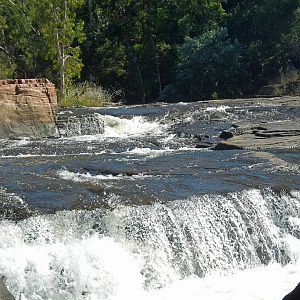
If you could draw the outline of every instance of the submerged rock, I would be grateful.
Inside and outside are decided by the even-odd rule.
[[[195,148],[202,149],[209,148],[213,145],[206,143],[197,143],[195,147]]]
[[[17,195],[12,193],[9,193],[4,190],[0,188],[0,220],[5,219],[7,219],[17,221],[25,219],[35,214],[34,209],[31,209],[27,203],[21,198]]]
[[[14,296],[10,293],[5,285],[1,279],[0,280],[0,300],[15,300]]]

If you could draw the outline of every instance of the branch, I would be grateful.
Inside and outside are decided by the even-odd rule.
[[[72,55],[70,54],[69,54],[64,58],[64,62],[65,61],[69,58],[73,56],[73,53]]]
[[[14,1],[8,0],[9,2],[10,3],[15,6],[16,6],[16,3],[12,2]]]
[[[9,53],[4,47],[0,46],[0,50],[6,54],[9,55]]]

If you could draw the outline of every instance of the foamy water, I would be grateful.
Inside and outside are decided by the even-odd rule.
[[[86,173],[72,172],[65,169],[57,171],[57,175],[64,180],[69,180],[75,182],[100,182],[103,180],[115,180],[124,179],[133,180],[137,178],[143,179],[147,178],[152,177],[151,175],[139,174],[134,174],[130,176],[128,176],[125,174],[111,175],[113,174],[101,175],[103,174],[96,175],[92,175],[88,172]]]
[[[120,139],[120,140],[132,137],[140,137],[151,134],[154,135],[159,135],[163,134],[168,126],[162,124],[158,121],[148,121],[145,117],[139,116],[135,116],[129,119],[123,118],[107,115],[101,115],[96,113],[90,118],[93,118],[95,125],[90,127],[101,127],[103,122],[104,129],[104,133],[95,133],[95,129],[91,128],[91,132],[87,134],[82,132],[81,126],[83,126],[80,120],[74,119],[73,121],[69,121],[64,129],[62,130],[63,136],[68,136],[64,138],[66,141],[70,140],[90,142],[98,140],[113,138],[114,139]],[[85,131],[88,131],[88,128],[85,128]],[[86,124],[83,125],[87,126]]]
[[[53,215],[32,217],[17,223],[5,220],[0,222],[0,273],[4,275],[6,284],[16,297],[24,300],[51,299],[180,299],[190,299],[267,300],[280,299],[298,283],[300,276],[300,240],[294,235],[300,228],[300,220],[297,216],[300,209],[300,192],[279,196],[268,191],[250,190],[225,196],[205,196],[184,201],[177,201],[167,204],[155,204],[150,206],[130,207],[120,206],[111,211],[105,210],[60,212]],[[289,230],[283,228],[276,216],[277,207],[286,215],[286,225]],[[262,247],[262,252],[257,252],[258,247]],[[275,256],[282,252],[282,257]]]
[[[213,122],[222,121],[225,127],[236,119],[243,120],[244,116],[249,120],[258,114],[258,110],[252,111],[227,106],[191,107],[181,103],[183,111],[166,108],[165,115],[159,114],[156,120],[142,116],[118,117],[93,113],[81,118],[74,115],[63,127],[69,131],[65,138],[48,141],[32,141],[25,139],[18,141],[1,140],[1,178],[5,179],[4,185],[9,191],[0,188],[0,204],[4,208],[0,226],[0,273],[9,289],[18,300],[76,299],[81,300],[161,299],[266,300],[280,300],[298,284],[300,278],[300,191],[277,192],[267,189],[254,189],[249,187],[277,186],[286,175],[286,181],[295,179],[287,175],[298,174],[296,156],[287,155],[288,165],[282,164],[278,167],[261,155],[252,158],[248,153],[231,154],[204,149],[195,149],[198,142],[193,138],[193,134],[218,135],[218,131],[211,131]],[[78,201],[101,200],[108,209],[61,211],[51,215],[36,215],[39,208],[63,209],[57,204],[66,201],[64,208],[86,206],[71,202]],[[103,194],[94,193],[86,187],[103,186]],[[270,118],[276,115],[276,111],[271,109],[266,113],[262,111],[261,115]],[[186,131],[190,138],[179,138],[178,133]],[[295,189],[294,181],[289,181],[287,189]],[[30,203],[37,206],[37,211],[31,211]],[[182,167],[184,171],[191,167],[191,172],[177,172]],[[69,190],[71,199],[63,199]],[[227,183],[232,191],[241,191],[227,193]],[[212,185],[212,191],[206,185],[205,180]],[[107,174],[108,170],[116,170],[115,174]],[[168,173],[169,168],[174,170],[174,176]],[[73,196],[69,187],[75,187]],[[141,172],[156,174],[148,176]],[[149,203],[139,206],[135,203]],[[159,198],[152,201],[157,193]],[[134,189],[140,193],[132,194]]]
[[[125,138],[129,136],[138,136],[146,134],[155,134],[159,135],[163,132],[166,126],[162,125],[157,122],[151,122],[147,121],[144,117],[140,116],[135,116],[130,119],[120,118],[112,116],[106,115],[101,116],[101,117],[105,124],[104,135],[106,137],[112,137]]]
[[[219,105],[221,106],[208,107],[204,110],[207,112],[226,112],[226,110],[230,108],[229,106]]]

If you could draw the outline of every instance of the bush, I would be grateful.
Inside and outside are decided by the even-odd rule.
[[[184,43],[178,49],[178,61],[176,71],[176,89],[178,93],[177,98],[193,101],[197,100],[236,96],[242,94],[242,78],[245,77],[246,69],[246,65],[243,61],[243,55],[244,49],[238,41],[231,41],[228,37],[227,29],[220,28],[215,30],[207,32],[199,37],[193,38],[186,38]],[[169,91],[164,91],[165,96]],[[173,87],[172,92],[176,91]]]
[[[64,96],[59,95],[59,99],[58,103],[60,107],[76,107],[80,106],[93,107],[99,107],[103,106],[112,105],[120,102],[123,96],[123,92],[119,90],[117,91],[111,91],[103,89],[103,88],[93,83],[85,82],[79,84],[73,85],[68,88]]]

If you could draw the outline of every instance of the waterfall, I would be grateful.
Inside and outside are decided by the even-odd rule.
[[[216,299],[239,299],[234,297],[226,298],[218,298],[218,288],[230,288],[232,293],[238,293],[238,279],[255,280],[267,272],[277,272],[281,277],[284,272],[286,278],[300,275],[300,271],[291,271],[298,263],[300,252],[299,240],[300,236],[300,193],[296,191],[277,193],[267,190],[252,190],[224,195],[206,195],[189,199],[141,206],[123,206],[119,204],[113,210],[99,209],[91,211],[64,211],[51,215],[34,216],[17,223],[6,220],[0,221],[0,273],[4,275],[6,284],[16,297],[22,299],[142,299],[168,299],[179,296],[175,291],[180,290],[188,294],[192,287],[201,286],[200,295],[211,295]],[[224,285],[229,279],[236,280],[235,284]],[[243,299],[262,299],[254,298],[246,295]],[[220,282],[213,288],[215,279]],[[284,291],[279,290],[278,300]],[[198,299],[192,295],[189,299]]]
[[[61,137],[68,137],[82,135],[89,135],[102,134],[104,131],[104,123],[99,114],[90,114],[78,116],[66,116],[62,114],[57,117],[57,123]]]
[[[63,137],[69,137],[87,135],[103,135],[103,137],[126,138],[129,136],[138,136],[152,132],[158,134],[162,133],[163,128],[166,127],[154,121],[153,122],[147,121],[143,116],[136,116],[129,119],[106,115],[103,115],[96,113],[78,116],[74,115],[66,115],[62,114],[58,116],[57,122],[60,134]]]

